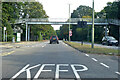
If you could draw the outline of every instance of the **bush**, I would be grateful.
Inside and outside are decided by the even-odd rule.
[[[38,41],[42,41],[43,39],[42,35],[41,34],[40,32],[39,36]]]
[[[16,36],[12,35],[7,35],[7,41],[12,41],[12,38]]]

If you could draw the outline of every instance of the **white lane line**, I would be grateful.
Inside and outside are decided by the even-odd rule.
[[[109,66],[103,63],[99,63],[102,65],[107,68],[111,68]]]
[[[120,72],[114,72],[119,75],[120,75]]]
[[[88,57],[90,56],[88,54],[84,54]]]
[[[93,58],[91,59],[94,60],[95,62],[99,61],[97,59]]]
[[[44,47],[43,45],[42,47]]]

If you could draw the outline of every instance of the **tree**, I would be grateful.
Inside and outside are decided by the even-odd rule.
[[[41,3],[37,2],[17,2],[19,3],[15,2],[3,2],[2,9],[2,25],[3,27],[7,27],[8,36],[9,35],[13,35],[13,29],[15,26],[14,24],[16,19],[32,18],[48,18],[48,17],[44,9],[43,10],[43,5]],[[46,39],[50,39],[48,38],[52,35],[56,35],[56,34],[52,26],[50,25],[29,25],[31,28],[31,35],[32,37],[30,38],[34,38],[31,40],[35,40],[39,39],[40,35],[40,31],[41,33],[43,38]],[[23,29],[22,39],[24,36],[24,39],[26,34],[24,33],[26,32],[25,29],[26,31],[25,26],[27,25],[15,25],[18,26],[22,29]],[[34,37],[35,35],[35,39]]]
[[[118,3],[118,19],[120,19],[120,14],[119,16],[120,12],[120,0]]]
[[[116,2],[111,3],[113,2],[109,2],[108,1],[107,6],[104,7],[104,9],[97,13],[97,17],[98,16],[101,18],[103,18],[103,16],[107,16],[104,18],[111,19],[120,19],[120,14],[119,16],[120,12],[120,1],[118,2],[114,1]],[[109,32],[110,30],[109,35],[115,37],[118,41],[119,35],[118,37],[119,33],[119,27],[112,25],[110,25]],[[102,31],[101,29],[101,33],[104,33]],[[104,15],[105,14],[107,15]]]
[[[83,5],[79,6],[76,10],[75,9],[71,15],[71,18],[82,18],[84,16],[92,16],[92,8],[88,6],[81,6]]]
[[[9,2],[3,2],[2,5],[2,27],[6,27],[8,29],[6,30],[8,35],[13,35],[13,31],[11,23],[12,24],[14,24],[16,19],[20,18],[19,17],[19,3],[13,2],[15,3]],[[8,40],[9,40],[9,39],[8,38]]]
[[[87,35],[88,37],[88,32],[91,32],[87,30],[89,29],[85,28],[83,29],[78,27],[77,25],[71,25],[71,28],[73,32],[73,34],[71,38],[71,40],[78,40],[76,41],[82,40],[87,41],[88,40]],[[76,10],[75,9],[71,15],[71,18],[92,18],[92,8],[88,6],[79,6]]]

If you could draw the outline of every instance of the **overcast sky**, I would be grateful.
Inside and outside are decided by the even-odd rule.
[[[77,8],[78,7],[81,5],[84,5],[92,7],[92,2],[93,0],[41,0],[37,0],[41,3],[42,3],[44,9],[49,17],[50,18],[68,18],[69,16],[69,4],[71,4],[70,12],[72,13],[74,9],[75,11]],[[107,2],[112,2],[116,0],[95,0],[93,1],[95,1],[95,11],[98,12],[102,10],[106,5]],[[51,25],[53,26],[55,30],[59,29],[59,27],[60,25],[55,26],[57,25],[55,25]]]

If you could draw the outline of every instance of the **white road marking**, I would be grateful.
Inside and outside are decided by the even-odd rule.
[[[61,72],[68,72],[68,70],[64,70],[60,68],[64,66],[65,67],[66,65],[66,67],[70,66],[71,67],[74,74],[77,79],[78,80],[78,79],[81,80],[80,75],[77,73],[80,72],[88,70],[88,68],[86,66],[78,64],[69,64],[71,65],[67,64],[56,64],[57,65],[55,66],[55,64],[42,64],[43,65],[41,66],[40,66],[41,64],[40,64],[34,66],[28,67],[31,65],[29,64],[28,64],[24,67],[9,80],[14,80],[16,78],[21,74],[25,72],[26,74],[26,78],[28,79],[32,78],[31,74],[32,76],[31,71],[31,69],[38,67],[40,67],[37,73],[35,74],[34,78],[36,79],[40,76],[41,72],[50,72],[53,70],[44,70],[44,67],[47,66],[53,66],[57,68],[56,69],[55,74],[55,78],[58,79],[59,79],[60,73]],[[81,68],[82,66],[82,69],[77,70],[76,67],[80,67]]]
[[[120,75],[120,72],[114,72],[119,75]]]
[[[44,47],[43,45],[42,47]]]
[[[102,65],[107,68],[111,68],[109,66],[103,63],[99,63]]]
[[[53,70],[44,70],[43,70],[45,66],[55,66],[55,64],[43,64],[37,73],[34,78],[37,79],[41,73],[42,72],[48,72],[49,71],[49,72]]]
[[[69,46],[67,44],[64,45]]]
[[[88,57],[90,56],[88,54],[84,54]]]
[[[91,59],[94,60],[95,62],[99,61],[97,59],[93,58]]]
[[[35,68],[41,65],[41,64],[36,65],[32,67],[29,67],[30,66],[30,64],[26,65],[22,70],[19,71],[17,74],[15,74],[10,80],[12,80],[16,78],[22,73],[26,71],[27,74],[27,78],[31,78],[30,69],[32,69]],[[28,67],[29,67],[29,68]],[[27,69],[28,68],[28,69]]]
[[[68,72],[68,70],[60,70],[60,66],[68,66],[68,64],[57,64],[56,68],[56,72],[55,77],[57,79],[59,79],[59,72]]]
[[[25,67],[12,77],[12,79],[16,78],[18,76],[23,72],[25,71],[25,70],[30,64],[26,65]]]
[[[76,77],[76,78],[81,80],[81,79],[78,73],[76,72],[81,71],[85,71],[89,69],[86,67],[87,66],[76,64],[72,64],[71,66]],[[83,67],[83,69],[77,70],[76,70],[75,66]]]

